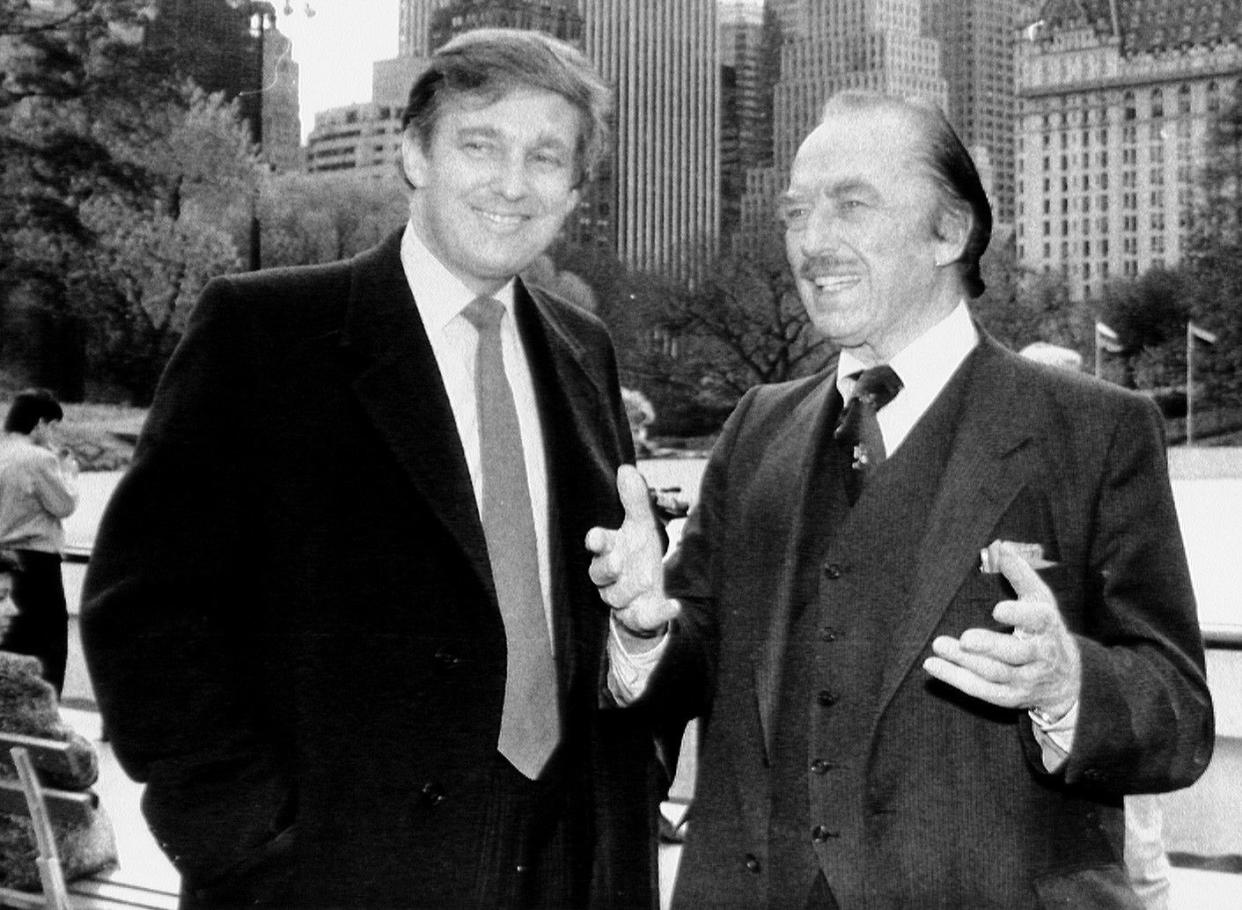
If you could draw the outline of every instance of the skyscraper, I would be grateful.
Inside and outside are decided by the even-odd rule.
[[[921,0],[803,0],[800,4],[782,0],[776,6],[787,34],[781,56],[781,75],[774,94],[773,165],[749,171],[741,215],[741,233],[762,235],[774,229],[772,202],[787,184],[790,165],[800,143],[816,124],[825,100],[840,89],[862,89],[897,95],[923,97],[947,107],[947,86],[941,75],[939,42],[922,34]]]
[[[584,51],[616,90],[615,149],[607,211],[600,211],[613,225],[615,250],[623,262],[634,267],[693,278],[693,264],[715,248],[719,230],[719,130],[720,76],[715,0],[582,0],[585,23]]]
[[[511,28],[540,31],[580,47],[583,27],[577,0],[542,0],[535,2],[528,0],[448,0],[433,11],[430,24],[429,45],[433,51],[457,34],[476,28]]]
[[[772,92],[779,75],[779,58],[782,35],[780,20],[775,11],[749,0],[723,0],[718,7],[722,82],[720,123],[721,215],[721,237],[727,241],[737,226],[747,170],[772,163]]]
[[[1110,278],[1134,278],[1148,269],[1178,264],[1187,241],[1211,124],[1237,87],[1242,73],[1242,6],[1235,2],[1185,3],[1175,0],[1054,0],[1044,3],[1020,46],[1017,78],[1020,115],[1017,148],[1017,247],[1020,261],[1029,268],[1064,274],[1074,300],[1097,297]]]
[[[433,49],[430,43],[430,35],[432,16],[440,7],[447,6],[450,0],[400,0],[398,20],[398,57],[428,57]]]
[[[1012,227],[1014,219],[1014,129],[1017,111],[1014,87],[1014,55],[1017,33],[1018,0],[922,0],[925,34],[940,41],[942,74],[947,84],[947,117],[968,149],[991,162],[992,181],[989,189],[996,222]]]

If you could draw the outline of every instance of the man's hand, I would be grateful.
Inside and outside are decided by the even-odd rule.
[[[584,545],[595,554],[589,569],[590,578],[599,588],[601,598],[613,609],[615,616],[624,628],[643,638],[658,633],[679,611],[678,603],[665,597],[663,581],[662,546],[651,506],[646,482],[634,466],[624,465],[618,469],[617,486],[625,516],[621,527],[615,531],[594,526],[587,534]]]
[[[1011,634],[976,628],[966,630],[958,640],[948,636],[940,636],[932,642],[935,655],[924,662],[924,669],[934,677],[974,697],[1002,707],[1036,709],[1053,721],[1062,718],[1078,700],[1081,683],[1081,659],[1077,643],[1063,622],[1053,594],[1034,569],[1010,545],[1000,545],[998,569],[1012,585],[1019,599],[999,602],[992,613],[996,622],[1015,627]]]

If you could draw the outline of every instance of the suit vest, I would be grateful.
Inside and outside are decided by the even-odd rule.
[[[875,472],[853,508],[844,489],[853,454],[830,438],[836,414],[830,414],[815,464],[822,466],[809,481],[802,519],[786,653],[776,724],[773,801],[770,834],[774,906],[803,907],[819,870],[843,906],[855,905],[865,860],[866,763],[885,667],[891,655],[894,627],[907,607],[921,540],[947,463],[964,395],[967,369],[960,369],[894,454]],[[835,409],[841,408],[840,396],[833,393]]]

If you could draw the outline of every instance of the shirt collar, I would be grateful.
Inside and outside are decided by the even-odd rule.
[[[978,336],[965,301],[959,301],[958,305],[944,318],[892,358],[889,363],[903,383],[903,395],[910,389],[919,397],[934,398],[948,383],[953,374],[978,343]],[[836,383],[844,401],[848,401],[855,383],[851,375],[866,368],[864,364],[848,350],[842,350],[839,356]]]
[[[417,307],[428,333],[444,331],[469,303],[479,296],[454,275],[428,248],[416,232],[412,224],[408,222],[401,241],[401,263]],[[502,303],[512,319],[515,281],[511,279],[499,290],[490,296]]]

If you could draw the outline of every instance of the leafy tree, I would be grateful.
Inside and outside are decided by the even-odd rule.
[[[0,255],[0,296],[6,328],[21,327],[19,344],[45,355],[30,367],[36,381],[57,388],[63,398],[74,401],[84,394],[89,354],[97,379],[120,383],[135,399],[144,399],[181,324],[166,311],[178,309],[201,288],[204,269],[225,270],[236,267],[236,254],[223,248],[241,237],[258,181],[245,130],[238,125],[236,108],[164,74],[140,41],[150,4],[136,0],[74,0],[51,13],[22,4],[6,6],[0,26],[9,37],[8,69],[0,96]],[[140,369],[130,361],[145,356],[152,361]]]
[[[1219,113],[1211,127],[1193,218],[1193,223],[1185,265],[1193,293],[1188,296],[1188,314],[1196,324],[1217,334],[1219,342],[1196,361],[1196,380],[1202,379],[1207,388],[1205,400],[1229,407],[1242,406],[1242,307],[1237,306],[1242,297],[1242,96],[1236,86],[1232,97]]]
[[[986,287],[983,294],[971,302],[972,313],[989,332],[1008,347],[1018,351],[1035,342],[1045,342],[1085,353],[1091,344],[1091,319],[1083,310],[1070,301],[1068,288],[1059,273],[1034,273],[1020,266],[1012,238],[994,238],[981,260],[981,271]]]
[[[268,181],[261,204],[265,265],[279,266],[319,263],[350,257],[374,244],[403,224],[408,217],[408,201],[395,175],[386,181],[352,176],[326,179],[321,175],[277,175]]]
[[[1123,385],[1148,388],[1176,384],[1184,367],[1184,342],[1186,321],[1189,317],[1189,302],[1193,294],[1193,283],[1183,270],[1153,269],[1132,280],[1111,282],[1105,288],[1101,319],[1119,334],[1122,348]]]

